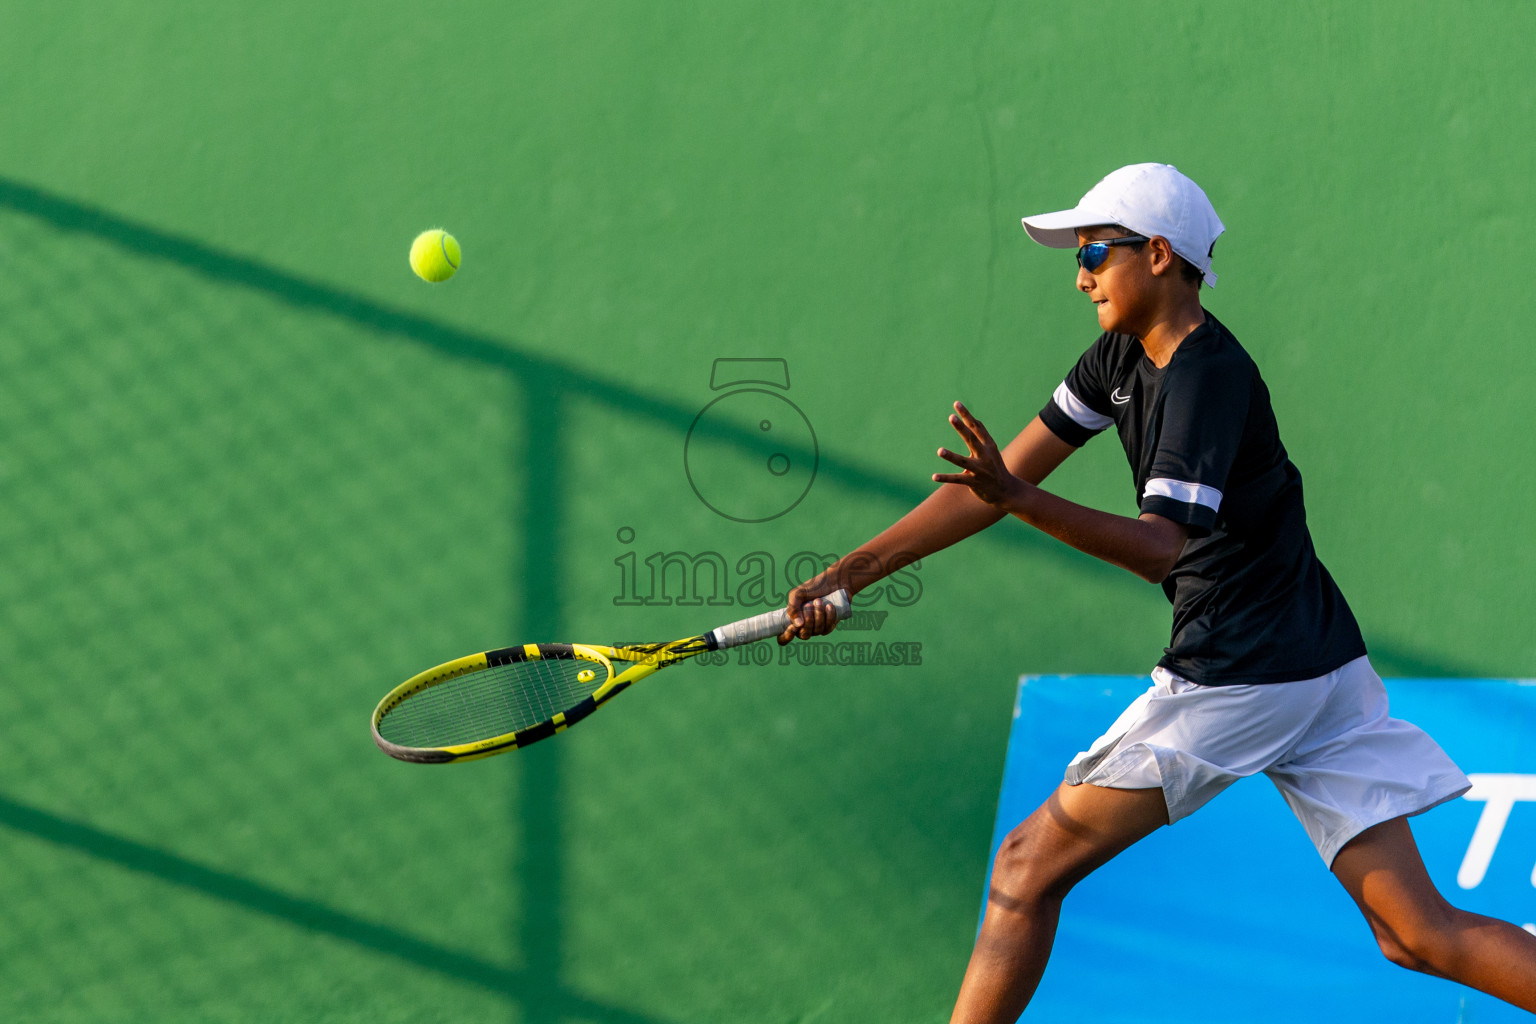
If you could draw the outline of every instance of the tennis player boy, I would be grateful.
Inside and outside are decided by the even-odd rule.
[[[852,594],[878,579],[899,554],[927,556],[1012,515],[1069,545],[1161,585],[1173,606],[1172,640],[1152,673],[1152,686],[1066,768],[1064,781],[1044,804],[1008,835],[996,857],[984,920],[960,990],[951,1024],[1013,1023],[1026,1007],[1046,966],[1063,898],[1080,879],[1155,829],[1189,815],[1238,779],[1262,771],[1274,782],[1394,964],[1455,980],[1536,1012],[1536,937],[1511,924],[1459,910],[1442,899],[1426,872],[1406,820],[1468,790],[1467,778],[1426,733],[1388,715],[1387,698],[1345,599],[1315,554],[1306,524],[1300,475],[1281,444],[1267,389],[1254,363],[1229,330],[1201,306],[1199,287],[1217,281],[1210,268],[1214,243],[1224,228],[1202,189],[1170,165],[1140,163],[1111,172],[1072,209],[1023,219],[1028,235],[1046,246],[1077,249],[1077,288],[1093,303],[1101,333],[1036,417],[1001,451],[984,425],[959,402],[950,418],[968,453],[937,452],[961,472],[933,474],[944,486],[880,535],[789,594],[791,625],[779,642],[827,633],[836,623],[810,600],[845,586]],[[1133,519],[1076,505],[1037,486],[1071,453],[1110,425],[1117,430],[1133,471],[1141,515]]]

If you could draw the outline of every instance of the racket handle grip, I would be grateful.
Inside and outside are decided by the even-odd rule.
[[[780,608],[773,611],[750,617],[715,629],[710,633],[715,649],[724,649],[738,646],[781,634],[791,623],[786,609]],[[839,621],[846,619],[851,615],[851,603],[847,590],[841,589],[834,593],[814,600],[831,605]]]

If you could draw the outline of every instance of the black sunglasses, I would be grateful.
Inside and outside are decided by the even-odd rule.
[[[1124,237],[1092,242],[1080,246],[1077,251],[1077,261],[1079,266],[1091,273],[1097,270],[1107,259],[1112,246],[1144,243],[1150,240],[1147,236],[1133,235]]]

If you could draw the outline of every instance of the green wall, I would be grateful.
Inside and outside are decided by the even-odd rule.
[[[957,397],[1006,435],[1030,418],[1096,331],[1067,254],[1029,244],[1017,217],[1071,204],[1106,171],[1130,161],[1171,161],[1203,184],[1227,225],[1207,303],[1258,358],[1307,489],[1314,536],[1387,674],[1532,676],[1527,390],[1533,79],[1526,53],[1536,17],[1527,4],[900,4],[284,4],[224,9],[140,0],[0,12],[0,350],[5,629],[0,629],[9,756],[0,772],[1,1017],[35,1020],[404,1021],[428,1012],[514,1021],[719,1022],[942,1020],[969,950],[1015,677],[1024,672],[1144,672],[1158,656],[1169,620],[1159,591],[1010,524],[923,564],[921,596],[857,638],[922,644],[921,667],[692,667],[657,677],[575,732],[516,756],[439,771],[390,763],[367,740],[366,713],[393,681],[447,657],[516,640],[666,637],[703,629],[740,608],[620,604],[618,560],[674,551],[772,555],[849,550],[924,495]],[[818,448],[818,476],[803,502],[769,523],[717,517],[689,488],[682,447],[720,357],[782,357]],[[1103,439],[1066,465],[1052,485],[1075,501],[1133,511],[1123,455]],[[465,270],[439,288],[411,278],[404,257],[415,232],[442,224],[464,243]],[[725,433],[758,488],[750,423]]]

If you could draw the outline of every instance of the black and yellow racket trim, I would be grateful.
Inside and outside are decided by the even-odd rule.
[[[373,740],[384,752],[397,759],[417,763],[440,764],[474,760],[521,748],[555,735],[576,724],[634,682],[655,670],[714,647],[710,638],[702,636],[672,643],[620,648],[578,644],[531,644],[497,649],[463,657],[417,674],[390,692],[378,705],[372,717]],[[392,709],[421,691],[467,674],[509,664],[549,657],[568,658],[574,656],[606,668],[609,678],[588,697],[550,719],[515,732],[458,745],[438,747],[408,747],[393,743],[380,735],[379,724]],[[612,661],[634,662],[623,672],[615,676]]]
[[[656,671],[702,653],[731,648],[781,634],[791,622],[786,610],[781,608],[722,625],[710,632],[666,643],[611,646],[572,644],[530,644],[487,651],[448,662],[412,677],[387,694],[374,711],[371,728],[375,743],[392,758],[419,763],[448,763],[473,760],[524,747],[557,734],[576,724],[623,690]],[[556,658],[582,660],[604,669],[605,679],[586,696],[577,701],[575,691],[558,686],[559,701],[574,701],[573,705],[545,720],[513,732],[452,746],[410,747],[394,743],[381,736],[380,724],[397,706],[423,691],[462,676],[522,662]],[[850,597],[845,589],[815,600],[830,606],[840,620],[851,615]],[[492,692],[523,693],[514,670],[505,691],[493,690],[501,681],[489,681]],[[395,733],[402,738],[421,736],[419,729],[409,726]],[[549,707],[551,692],[540,690],[540,712]],[[439,731],[440,736],[463,736],[463,728]],[[445,715],[462,721],[462,709]],[[584,684],[590,680],[582,673],[575,678]],[[624,664],[622,671],[615,671],[615,662]],[[503,717],[497,725],[512,725]],[[526,723],[527,714],[516,719]]]
[[[614,685],[611,666],[599,650],[583,645],[553,643],[503,648],[466,656],[429,669],[407,680],[384,697],[372,715],[372,732],[375,743],[386,753],[398,759],[416,763],[439,764],[473,760],[524,747],[558,733],[584,718],[629,684]],[[556,714],[551,719],[512,733],[488,738],[465,744],[439,747],[408,747],[393,743],[380,735],[379,726],[383,718],[398,705],[421,691],[467,674],[517,662],[547,657],[570,657],[574,655],[608,669],[609,678],[599,690],[570,709]]]

